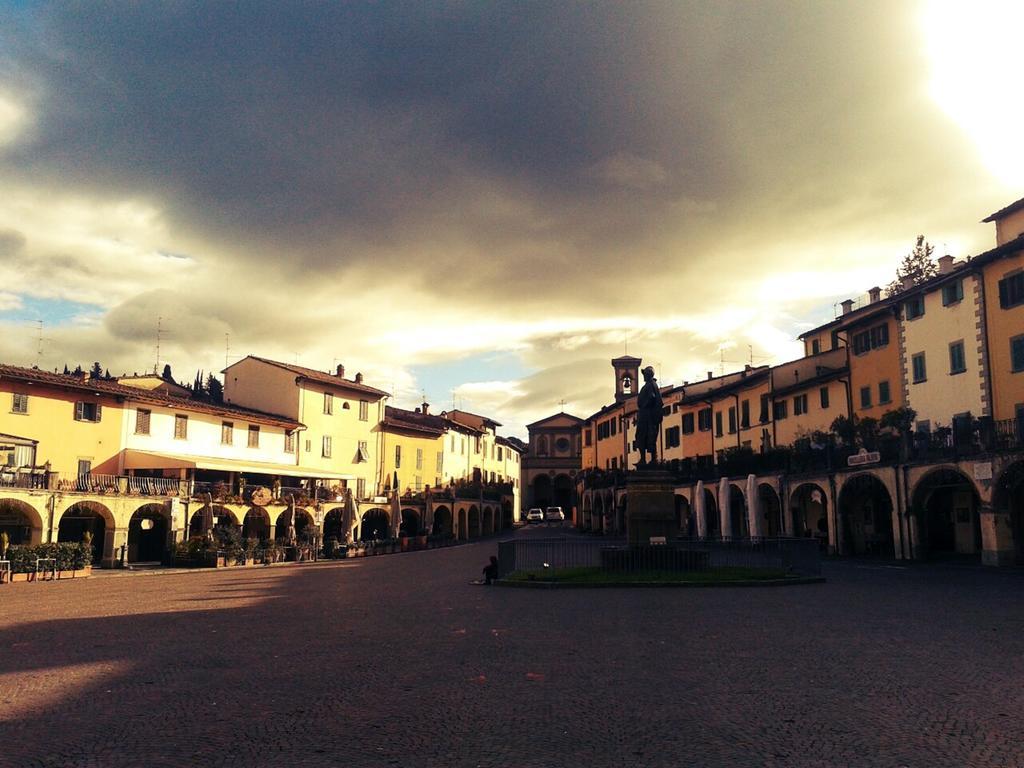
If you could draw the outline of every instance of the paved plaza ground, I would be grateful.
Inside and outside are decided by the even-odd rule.
[[[0,586],[0,766],[104,767],[111,766],[574,766],[1001,766],[1024,766],[1024,576],[978,568],[838,562],[825,565],[829,583],[787,588],[528,590],[469,586],[496,547],[493,541],[462,547],[306,566],[224,570],[172,575],[104,576],[68,583]]]

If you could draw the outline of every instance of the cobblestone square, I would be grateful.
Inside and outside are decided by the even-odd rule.
[[[1019,573],[944,565],[907,567],[855,561],[826,563],[827,584],[786,588],[535,591],[470,586],[496,545],[491,541],[463,547],[298,567],[231,569],[175,575],[99,576],[81,582],[0,586],[0,766],[508,766],[518,768],[549,766],[1024,766],[1024,580]]]

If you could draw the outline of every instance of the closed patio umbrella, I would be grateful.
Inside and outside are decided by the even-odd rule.
[[[390,534],[391,538],[398,538],[400,533],[400,529],[402,521],[400,495],[397,490],[393,492],[391,504],[391,517]]]
[[[344,541],[347,544],[352,542],[352,530],[356,520],[356,512],[352,489],[347,488],[342,517],[342,529],[344,533]]]
[[[692,506],[696,521],[696,526],[698,538],[703,539],[707,537],[705,510],[705,492],[703,480],[698,480],[694,493]]]

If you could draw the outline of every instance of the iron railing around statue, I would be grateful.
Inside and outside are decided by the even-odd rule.
[[[499,541],[499,570],[502,576],[517,572],[540,572],[571,568],[597,568],[620,571],[694,571],[719,568],[744,568],[774,570],[801,576],[820,576],[820,553],[817,541],[812,539],[785,537],[721,540],[697,539],[678,539],[663,545],[630,547],[623,541],[596,540],[571,537]]]

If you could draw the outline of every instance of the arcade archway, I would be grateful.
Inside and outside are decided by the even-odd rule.
[[[995,485],[993,495],[993,511],[1009,517],[1013,537],[1016,563],[1024,565],[1024,462],[1015,462],[1002,472]]]
[[[0,530],[7,533],[10,545],[28,545],[41,543],[42,521],[38,512],[30,505],[22,501],[14,499],[0,499]]]
[[[441,505],[434,508],[433,513],[433,528],[432,533],[435,535],[449,535],[453,532],[452,523],[452,514],[450,509],[446,506]]]
[[[828,539],[827,498],[826,493],[818,485],[811,483],[806,483],[798,486],[791,494],[790,507],[792,518],[792,531],[794,536],[801,537],[817,538],[824,543]]]
[[[843,536],[841,554],[863,556],[894,557],[894,539],[892,523],[892,500],[884,484],[872,474],[859,474],[847,480],[839,494],[838,507]]]
[[[384,540],[388,538],[389,518],[387,511],[380,508],[373,508],[366,511],[362,516],[360,525],[359,538],[362,541]]]
[[[781,503],[778,495],[772,486],[762,482],[758,487],[758,500],[762,523],[762,534],[767,537],[778,537],[784,534],[782,523]]]
[[[911,513],[916,516],[922,555],[937,557],[963,555],[980,557],[982,546],[977,494],[971,481],[959,471],[947,468],[942,468],[929,473],[919,481],[912,494]]]
[[[136,510],[129,521],[127,558],[129,563],[140,562],[155,562],[164,560],[168,543],[169,523],[165,506],[161,504],[146,504]]]
[[[104,555],[107,530],[112,531],[115,526],[112,515],[106,507],[96,502],[82,501],[69,506],[62,514],[59,522],[57,542],[81,543],[88,532],[91,538],[92,562],[96,564],[100,563]]]

